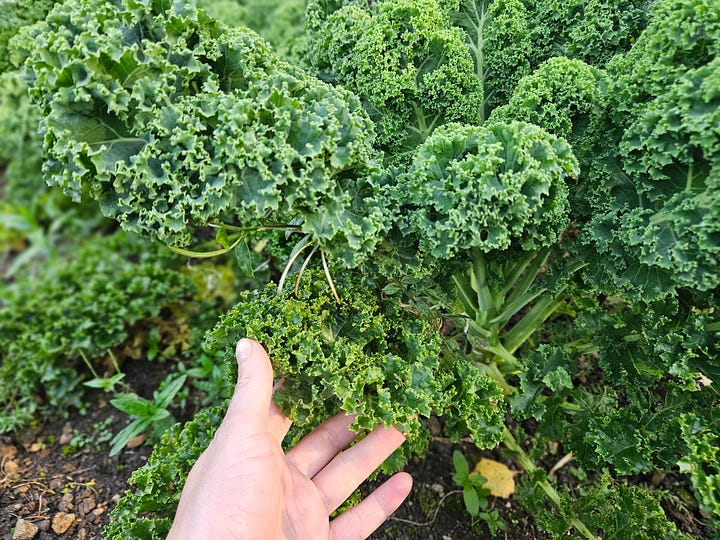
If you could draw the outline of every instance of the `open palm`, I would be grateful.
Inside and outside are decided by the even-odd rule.
[[[291,424],[272,403],[272,367],[264,350],[258,343],[243,339],[238,345],[239,379],[227,413],[212,442],[194,466],[185,485],[169,539],[344,539],[363,539],[370,535],[402,502],[410,491],[412,480],[406,473],[397,473],[359,504],[331,521],[329,517],[373,470],[404,442],[404,436],[394,428],[377,428],[357,444],[343,451],[358,435],[348,429],[353,417],[338,415],[325,422],[285,454],[280,444]]]

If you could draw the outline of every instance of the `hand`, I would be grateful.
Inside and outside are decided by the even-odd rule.
[[[262,345],[244,338],[238,344],[236,354],[239,367],[238,382],[226,415],[212,442],[193,467],[185,485],[168,539],[259,540],[292,539],[365,539],[395,511],[411,491],[412,478],[405,472],[394,475],[359,504],[330,521],[328,516],[404,441],[404,437],[397,429],[378,427],[355,445],[343,451],[358,435],[348,429],[353,417],[338,415],[323,423],[285,454],[280,445],[291,424],[271,401],[273,376],[270,361]]]

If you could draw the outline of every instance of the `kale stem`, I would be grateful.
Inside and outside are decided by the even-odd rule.
[[[458,296],[466,312],[466,315],[472,319],[476,319],[478,308],[474,301],[471,285],[463,275],[459,274],[454,274],[452,277],[453,281],[458,292]]]
[[[484,255],[476,249],[473,253],[473,272],[478,305],[478,309],[483,320],[484,321],[495,316],[497,310],[497,306],[488,281],[487,270]]]
[[[510,353],[514,353],[543,323],[562,303],[561,296],[559,293],[557,296],[546,296],[540,299],[520,321],[503,336],[503,343],[505,347]]]

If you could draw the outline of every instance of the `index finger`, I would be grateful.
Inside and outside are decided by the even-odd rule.
[[[405,437],[400,431],[393,427],[386,428],[380,424],[363,439],[353,446],[338,455],[313,478],[313,482],[321,495],[330,514],[337,509],[368,476],[399,447],[404,443]]]
[[[321,470],[343,449],[359,434],[350,430],[349,426],[353,421],[355,417],[341,413],[324,422],[304,438],[293,448],[286,453],[286,457],[305,477],[312,478]]]

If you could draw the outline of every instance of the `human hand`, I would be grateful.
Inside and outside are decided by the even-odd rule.
[[[238,344],[236,352],[239,368],[238,381],[226,415],[210,445],[197,461],[189,474],[168,540],[226,539],[261,540],[290,539],[365,539],[397,509],[410,492],[412,479],[406,472],[397,473],[356,506],[330,521],[329,517],[352,493],[405,439],[397,429],[378,427],[355,445],[343,451],[358,435],[347,428],[354,418],[341,414],[327,420],[285,454],[280,445],[291,424],[272,402],[272,366],[261,344],[244,338]]]

